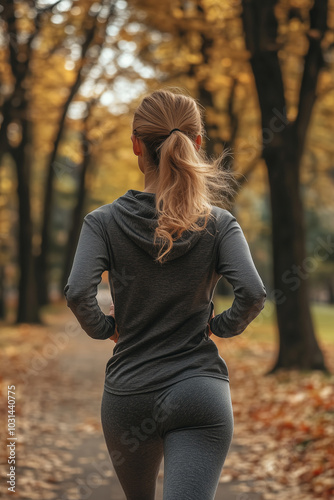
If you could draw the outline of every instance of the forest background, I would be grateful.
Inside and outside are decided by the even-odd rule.
[[[71,267],[84,215],[101,205],[111,202],[131,188],[144,190],[143,177],[132,152],[130,139],[133,111],[145,93],[161,87],[177,87],[196,98],[204,108],[206,134],[204,147],[210,157],[230,147],[231,154],[224,167],[234,172],[239,183],[239,189],[229,208],[239,222],[249,243],[254,261],[269,294],[259,330],[271,333],[277,355],[268,368],[273,373],[280,369],[316,370],[329,374],[332,361],[324,342],[333,342],[334,302],[334,0],[328,0],[225,0],[117,0],[113,1],[69,0],[35,2],[6,0],[0,2],[0,117],[0,325],[43,325],[51,305],[64,304],[63,292]],[[232,291],[228,283],[221,279],[216,293],[231,299]]]

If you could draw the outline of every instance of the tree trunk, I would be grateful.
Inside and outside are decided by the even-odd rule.
[[[19,200],[19,221],[18,225],[19,237],[19,259],[20,275],[18,291],[19,297],[16,323],[40,323],[39,308],[37,297],[37,286],[35,276],[35,261],[32,249],[32,237],[33,233],[30,204],[29,180],[30,166],[27,151],[27,123],[21,120],[22,130],[22,139],[20,145],[11,152],[16,164],[18,187],[17,191]]]
[[[91,155],[84,151],[82,170],[80,178],[80,183],[78,189],[78,194],[77,203],[73,212],[72,222],[72,226],[69,232],[69,236],[65,256],[66,254],[61,284],[62,292],[67,282],[72,266],[78,242],[82,225],[83,212],[86,196],[86,182],[87,172],[90,161]],[[85,147],[86,142],[84,138],[82,145]]]
[[[270,373],[280,368],[313,369],[326,370],[323,356],[316,339],[313,326],[309,302],[308,277],[313,268],[308,266],[310,262],[306,257],[305,248],[305,232],[302,203],[300,195],[295,143],[293,134],[288,131],[286,135],[285,147],[278,150],[274,149],[266,154],[271,199],[274,286],[275,288],[273,296],[276,302],[280,343],[278,358]]]
[[[310,271],[307,267],[305,244],[305,232],[299,175],[301,156],[315,98],[315,89],[321,65],[319,54],[321,37],[317,37],[317,43],[310,43],[309,50],[305,58],[304,73],[301,86],[298,117],[294,123],[289,123],[286,117],[283,82],[277,54],[277,22],[274,12],[276,1],[244,0],[242,17],[245,33],[246,45],[251,54],[250,60],[255,80],[261,110],[263,141],[263,157],[267,165],[271,199],[274,284],[273,298],[276,302],[276,306],[279,334],[279,355],[269,374],[281,368],[288,369],[316,369],[328,372],[315,336],[310,309],[307,280]],[[324,30],[323,18],[325,0],[320,0],[314,4],[310,14],[311,27]]]
[[[8,152],[12,157],[16,166],[17,176],[17,185],[19,220],[18,225],[18,265],[20,269],[20,274],[18,288],[18,305],[16,322],[40,323],[37,295],[37,286],[35,278],[35,265],[32,245],[33,229],[31,217],[30,198],[30,171],[29,132],[28,105],[25,80],[29,73],[29,65],[31,53],[32,42],[37,35],[41,26],[41,15],[52,6],[38,12],[35,21],[36,30],[28,38],[24,50],[24,59],[20,58],[21,51],[16,44],[17,32],[15,9],[13,0],[7,0],[4,4],[3,17],[7,26],[9,63],[15,80],[15,86],[12,94],[5,102],[2,109],[3,118],[0,135],[0,161],[4,153]],[[21,131],[21,138],[20,143],[14,146],[9,142],[7,132],[8,125],[14,120],[19,124]]]

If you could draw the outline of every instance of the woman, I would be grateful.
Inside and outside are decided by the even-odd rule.
[[[233,413],[230,394],[228,369],[210,335],[226,338],[240,334],[265,306],[266,290],[253,262],[247,242],[236,219],[228,210],[217,205],[224,204],[233,191],[229,184],[229,173],[219,168],[221,159],[207,160],[200,147],[203,130],[201,111],[195,100],[188,96],[160,89],[145,97],[134,114],[132,140],[134,153],[138,158],[139,169],[145,174],[145,188],[143,192],[131,189],[112,203],[98,208],[85,216],[71,273],[64,291],[69,306],[88,335],[95,339],[113,339],[116,343],[112,356],[106,364],[104,389],[101,407],[103,432],[112,463],[128,500],[153,500],[159,467],[164,456],[164,500],[213,500],[233,435]],[[230,308],[214,316],[212,298],[215,287],[222,274],[234,288],[235,300]],[[96,301],[97,286],[105,269],[109,271],[109,281],[113,302],[109,315],[103,314]]]

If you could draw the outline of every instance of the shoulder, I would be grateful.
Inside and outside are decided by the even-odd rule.
[[[99,207],[93,210],[87,214],[84,218],[84,220],[99,223],[104,223],[108,221],[113,212],[114,207],[117,200],[114,200],[112,203],[106,204]]]
[[[83,220],[83,224],[85,224],[94,232],[99,236],[105,239],[107,238],[109,224],[113,216],[113,210],[116,199],[113,203],[106,204],[99,207],[86,214]]]
[[[213,205],[212,208],[212,213],[215,219],[217,232],[224,233],[230,226],[233,223],[238,225],[236,218],[229,210]]]

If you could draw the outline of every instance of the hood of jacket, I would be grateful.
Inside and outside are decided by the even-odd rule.
[[[154,258],[158,257],[159,245],[153,243],[155,229],[158,225],[157,216],[157,212],[155,206],[155,193],[143,192],[134,189],[130,189],[122,196],[117,199],[113,202],[113,214],[117,223],[124,233],[137,245]],[[187,253],[199,241],[202,231],[192,231],[186,230],[180,238],[174,241],[172,249],[164,258],[168,261],[173,260]]]

